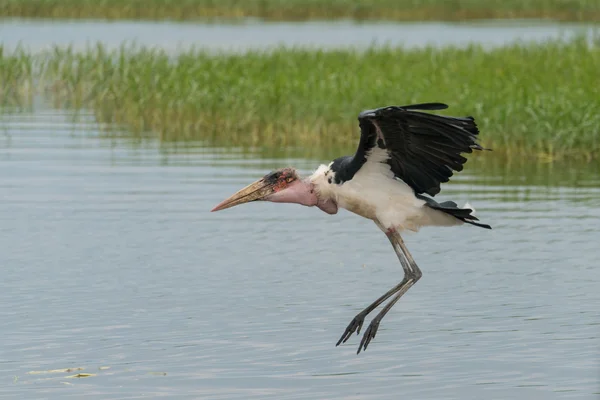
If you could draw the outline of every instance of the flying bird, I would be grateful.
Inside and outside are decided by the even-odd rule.
[[[355,154],[338,158],[326,165],[320,165],[311,176],[302,179],[294,168],[284,168],[271,172],[218,204],[212,211],[217,211],[253,201],[265,201],[283,203],[295,203],[311,207],[315,206],[328,214],[336,214],[340,207],[373,221],[388,238],[403,268],[403,279],[353,318],[335,346],[347,341],[354,332],[360,333],[366,316],[387,300],[391,299],[372,320],[363,335],[357,351],[365,350],[376,334],[381,321],[403,294],[421,278],[422,274],[401,237],[403,231],[417,231],[424,226],[451,226],[468,224],[487,229],[492,227],[479,222],[470,206],[459,207],[454,201],[438,202],[432,198],[440,192],[440,184],[448,181],[455,171],[461,171],[467,158],[460,154],[485,149],[476,142],[479,131],[473,117],[453,117],[423,112],[446,109],[448,105],[440,103],[426,103],[403,106],[389,106],[360,112],[358,119],[361,135]]]

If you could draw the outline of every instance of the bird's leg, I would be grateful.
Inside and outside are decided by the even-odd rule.
[[[394,288],[397,288],[395,295],[376,316],[371,322],[364,334],[358,349],[357,354],[363,349],[366,350],[369,343],[375,336],[380,322],[383,318],[408,289],[414,285],[421,277],[422,273],[416,264],[399,233],[394,230],[386,233],[403,267],[405,276],[401,283]]]
[[[376,223],[382,230],[386,232],[386,235],[392,244],[405,272],[405,276],[403,280],[397,285],[392,288],[353,318],[336,345],[337,346],[342,343],[345,343],[355,331],[359,334],[365,318],[367,315],[389,298],[399,291],[407,284],[409,275],[405,271],[409,270],[413,270],[408,260],[402,252],[402,250],[397,248],[395,236],[401,239],[399,234],[394,230],[385,230],[377,221]],[[420,272],[417,267],[418,274],[420,274]]]

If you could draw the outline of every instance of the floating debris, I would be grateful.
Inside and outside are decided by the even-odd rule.
[[[66,378],[85,378],[89,377],[96,376],[96,374],[84,373],[79,373],[74,375],[68,376],[64,377]]]
[[[85,369],[84,367],[79,367],[75,368],[71,368],[57,369],[41,371],[31,371],[26,374],[39,374],[60,373],[67,373],[75,371],[81,371]]]

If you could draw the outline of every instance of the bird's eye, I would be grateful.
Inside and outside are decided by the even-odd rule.
[[[287,183],[291,183],[294,179],[293,177],[287,177],[286,180]]]

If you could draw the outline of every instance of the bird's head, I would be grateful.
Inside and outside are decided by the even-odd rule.
[[[211,211],[217,211],[254,201],[265,201],[285,203],[295,203],[307,206],[312,206],[317,205],[318,199],[313,186],[309,181],[300,179],[294,168],[284,168],[269,173],[260,179],[240,190],[214,207]]]

